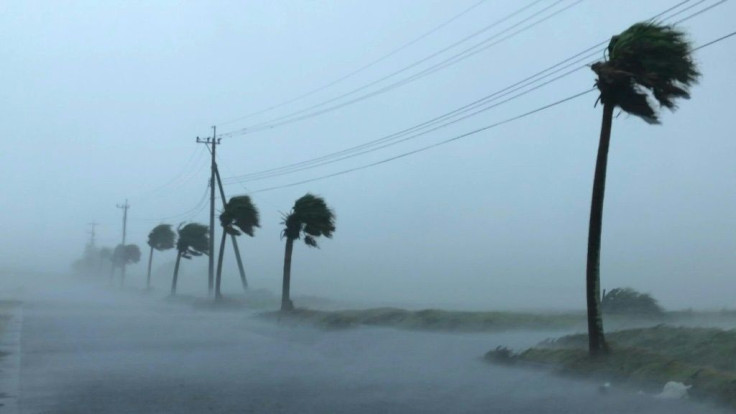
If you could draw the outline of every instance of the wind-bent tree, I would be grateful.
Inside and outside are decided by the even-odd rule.
[[[224,254],[224,249],[227,235],[238,236],[244,233],[253,237],[255,228],[260,227],[259,216],[258,210],[247,195],[232,197],[227,203],[224,210],[220,216],[220,222],[223,227],[223,231],[219,251],[216,279],[215,298],[221,298],[221,284],[222,266]]]
[[[209,255],[209,227],[198,223],[190,223],[185,225],[182,223],[177,230],[178,234],[178,239],[176,244],[177,252],[177,257],[172,282],[171,293],[173,296],[176,292],[180,262],[180,258],[190,259],[196,256]]]
[[[284,217],[282,223],[285,227],[281,234],[282,238],[286,238],[283,277],[281,311],[290,311],[294,309],[293,303],[290,298],[291,260],[294,240],[300,239],[304,234],[304,241],[307,246],[318,247],[316,238],[320,236],[331,238],[335,228],[335,215],[322,198],[308,193],[296,201],[290,213]]]
[[[657,106],[675,110],[675,98],[689,98],[689,87],[697,81],[699,74],[691,55],[691,47],[684,33],[671,26],[648,23],[637,23],[618,35],[612,37],[607,49],[607,57],[602,61],[593,64],[591,68],[597,75],[596,86],[600,93],[599,99],[603,107],[603,117],[593,185],[589,231],[586,276],[586,285],[589,350],[591,355],[607,354],[609,350],[604,337],[600,305],[600,256],[603,206],[605,189],[607,162],[614,108],[618,107],[630,114],[640,117],[650,124],[659,124]]]
[[[134,244],[123,245],[121,244],[114,249],[112,256],[113,268],[113,273],[116,266],[121,268],[126,265],[140,262],[141,252],[138,246]],[[121,271],[121,287],[124,283],[125,273]]]
[[[149,234],[147,243],[150,247],[148,266],[147,271],[147,289],[150,289],[151,271],[153,253],[154,249],[161,251],[168,250],[174,247],[176,236],[169,224],[160,224],[153,228]]]
[[[101,270],[103,265],[103,264],[107,262],[107,261],[111,261],[113,252],[109,247],[103,247],[98,251],[99,267]]]

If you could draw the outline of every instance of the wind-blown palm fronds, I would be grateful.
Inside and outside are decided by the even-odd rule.
[[[606,59],[591,66],[592,70],[597,74],[596,85],[600,92],[599,99],[603,105],[603,116],[592,193],[586,271],[586,289],[589,347],[592,356],[609,352],[604,336],[600,300],[600,258],[603,205],[605,190],[607,163],[614,109],[618,107],[653,124],[659,123],[659,106],[674,110],[676,98],[690,98],[689,88],[697,81],[699,74],[691,55],[691,47],[684,33],[671,26],[648,23],[637,23],[619,35],[613,36],[608,46]]]
[[[311,247],[318,247],[317,238],[321,236],[331,238],[335,229],[335,215],[322,198],[308,193],[296,201],[290,213],[284,217],[282,224],[285,226],[281,234],[286,241],[282,290],[282,311],[288,311],[293,310],[293,304],[290,298],[290,282],[291,260],[294,240],[300,239],[304,234],[304,243]]]

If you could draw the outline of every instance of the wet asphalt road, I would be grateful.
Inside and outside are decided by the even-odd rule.
[[[563,379],[540,371],[490,366],[479,358],[488,350],[502,344],[521,349],[555,333],[451,334],[368,328],[333,331],[279,325],[257,319],[251,311],[201,309],[186,303],[166,301],[153,295],[117,292],[84,286],[44,295],[26,295],[22,318],[19,409],[23,414],[48,413],[142,414],[147,413],[583,413],[712,413],[721,412],[689,402],[656,400],[650,396],[616,389],[605,395],[598,393],[597,384]]]

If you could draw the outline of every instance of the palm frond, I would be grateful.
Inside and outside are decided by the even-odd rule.
[[[599,76],[595,83],[601,93],[600,100],[605,104],[612,104],[651,123],[656,123],[658,119],[657,111],[647,99],[649,92],[659,106],[672,110],[676,109],[675,99],[680,98],[690,98],[689,87],[696,83],[700,75],[691,55],[692,48],[684,33],[673,26],[648,23],[636,23],[617,36],[613,36],[609,44],[607,58],[592,65],[592,70]]]
[[[290,213],[284,217],[282,222],[285,226],[282,232],[282,237],[286,237],[292,239],[297,239],[301,238],[301,232],[305,233],[304,241],[307,245],[313,247],[317,247],[316,238],[322,236],[330,238],[335,230],[335,217],[334,212],[330,209],[322,198],[309,193],[297,199]]]
[[[177,249],[186,259],[188,255],[198,256],[204,254],[209,255],[209,227],[205,225],[197,223],[190,223],[186,224],[182,223],[178,228],[179,237],[177,244]]]
[[[167,250],[173,248],[175,245],[176,236],[170,224],[160,224],[153,228],[148,237],[148,245],[159,251]]]

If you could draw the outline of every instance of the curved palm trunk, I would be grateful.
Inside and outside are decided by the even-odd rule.
[[[181,256],[181,252],[177,252],[177,258],[175,264],[174,275],[173,275],[171,291],[171,295],[175,295],[177,286],[178,276],[179,269]]]
[[[153,252],[153,248],[151,245],[149,256],[149,258],[147,270],[147,289],[150,289],[151,272],[152,262]]]
[[[237,237],[231,234],[231,239],[233,244],[235,256],[238,267],[243,288],[247,291],[248,285],[244,269],[236,238]]]
[[[594,178],[591,205],[589,228],[586,275],[587,318],[588,324],[589,352],[592,356],[610,353],[605,341],[600,304],[600,258],[603,210],[607,164],[608,155],[614,106],[610,104],[604,104],[601,131]]]
[[[222,299],[221,290],[221,283],[222,267],[224,255],[224,248],[226,240],[227,232],[223,229],[218,258],[216,277],[215,288],[215,299]]]
[[[282,293],[282,298],[281,311],[292,311],[294,308],[293,303],[290,299],[290,283],[291,261],[293,246],[293,239],[287,237],[285,251],[283,274]]]

